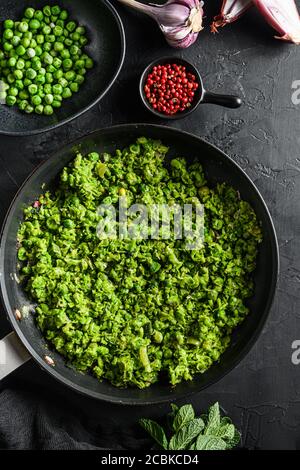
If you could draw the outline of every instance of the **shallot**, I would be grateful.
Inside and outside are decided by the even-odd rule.
[[[262,14],[266,20],[281,36],[274,36],[278,39],[295,43],[296,44],[300,44],[300,19],[297,7],[294,0],[253,0],[253,2]]]
[[[220,14],[214,17],[214,20],[211,26],[211,31],[215,33],[219,27],[223,27],[227,24],[231,23],[235,21],[247,11],[252,5],[252,0],[223,0]]]

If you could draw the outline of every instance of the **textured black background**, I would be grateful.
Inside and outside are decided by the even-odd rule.
[[[100,105],[62,129],[35,137],[23,138],[0,137],[0,216],[1,222],[16,191],[28,174],[42,161],[63,144],[73,140],[94,129],[125,122],[156,122],[144,110],[139,102],[137,90],[138,77],[147,63],[160,56],[172,54],[176,57],[183,57],[193,62],[203,75],[206,86],[214,91],[233,92],[243,97],[245,104],[240,110],[231,110],[205,105],[185,120],[175,122],[171,125],[198,134],[223,149],[245,170],[259,188],[269,207],[275,222],[281,250],[281,272],[277,296],[264,332],[250,353],[237,368],[217,384],[194,397],[192,401],[199,412],[217,400],[240,428],[243,435],[243,445],[248,448],[271,449],[300,449],[300,367],[291,364],[291,343],[300,337],[300,242],[299,238],[300,218],[300,173],[299,126],[300,106],[292,104],[292,82],[300,79],[300,50],[295,46],[276,41],[271,30],[253,9],[239,22],[225,28],[217,35],[210,34],[208,26],[199,36],[197,43],[186,51],[176,51],[169,48],[153,22],[149,19],[117,6],[124,22],[127,39],[127,55],[124,67],[116,84]],[[21,393],[35,393],[50,404],[61,405],[75,417],[70,434],[76,426],[95,436],[89,438],[94,445],[105,431],[109,445],[116,448],[121,444],[131,448],[130,435],[141,438],[140,445],[144,446],[143,433],[135,423],[139,417],[158,417],[169,409],[168,405],[140,408],[112,406],[81,397],[61,386],[31,362],[13,374],[2,383],[3,388],[18,389]],[[207,25],[222,1],[212,0],[206,4]],[[3,312],[0,318],[0,337],[11,331]],[[59,423],[64,426],[63,412]]]

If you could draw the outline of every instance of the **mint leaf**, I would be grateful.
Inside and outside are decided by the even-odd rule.
[[[167,450],[168,448],[168,441],[165,433],[162,427],[157,423],[149,419],[141,419],[140,422],[141,425],[152,437],[162,448]]]
[[[169,450],[181,450],[186,449],[189,444],[197,437],[204,427],[204,421],[200,418],[196,418],[191,421],[180,429],[171,439],[169,445]]]
[[[235,428],[233,424],[226,424],[224,425],[219,427],[219,429],[215,432],[215,436],[220,437],[223,439],[227,440],[231,441],[230,440],[234,439],[235,433]]]
[[[199,435],[196,442],[195,446],[195,450],[226,450],[227,448],[226,442],[221,438],[207,435]]]
[[[235,429],[234,437],[231,439],[227,441],[227,449],[231,449],[237,446],[240,442],[241,438],[241,434]]]
[[[175,432],[176,433],[196,417],[192,405],[188,404],[181,407],[177,413],[173,422],[173,428]]]
[[[211,435],[215,435],[220,425],[221,418],[220,417],[220,411],[218,402],[209,408],[208,419],[204,433],[205,435],[209,434]]]

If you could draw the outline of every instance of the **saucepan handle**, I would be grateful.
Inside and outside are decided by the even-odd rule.
[[[12,372],[28,361],[31,357],[14,332],[12,332],[0,341],[0,381]]]
[[[237,108],[241,106],[242,105],[242,101],[240,97],[232,95],[224,95],[210,92],[205,90],[201,102],[204,103],[214,104],[225,107],[230,108]]]

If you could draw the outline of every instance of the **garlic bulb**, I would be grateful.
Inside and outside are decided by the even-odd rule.
[[[196,41],[199,32],[203,29],[202,22],[204,12],[203,11],[203,2],[198,0],[168,0],[164,5],[150,4],[144,4],[134,0],[119,0],[120,2],[146,14],[155,20],[164,34],[167,41],[172,47],[179,48],[187,48]]]

